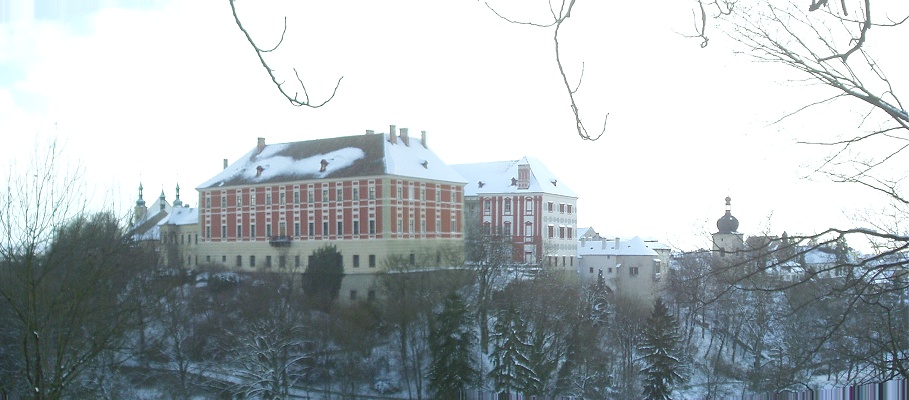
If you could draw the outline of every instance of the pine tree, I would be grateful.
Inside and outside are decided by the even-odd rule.
[[[649,399],[669,400],[673,385],[682,381],[682,377],[679,372],[682,365],[680,354],[681,340],[678,331],[678,323],[669,313],[661,299],[657,299],[651,314],[648,318],[643,334],[643,339],[640,348],[645,365],[641,372],[643,376],[643,398]]]
[[[529,328],[512,305],[500,312],[493,329],[493,349],[489,356],[494,368],[489,372],[489,376],[492,380],[497,391],[509,394],[513,391],[522,391],[526,388],[530,387],[539,380],[530,365],[529,355],[531,351]]]
[[[470,328],[470,316],[466,305],[455,292],[445,298],[442,310],[435,316],[429,339],[429,343],[432,359],[429,371],[429,387],[437,399],[457,399],[461,391],[477,382],[479,374],[471,352],[476,340],[473,332]]]

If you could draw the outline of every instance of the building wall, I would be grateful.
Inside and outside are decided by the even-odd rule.
[[[415,255],[437,247],[460,246],[463,236],[463,185],[454,183],[386,176],[331,180],[303,181],[274,184],[243,186],[201,190],[199,195],[201,240],[198,249],[199,263],[211,263],[234,267],[238,265],[238,255],[240,268],[263,268],[270,256],[275,269],[283,257],[286,267],[298,265],[305,268],[307,256],[315,249],[329,243],[336,245],[344,257],[345,273],[371,273],[380,267],[381,261],[391,254]],[[375,257],[374,268],[368,268],[370,255]],[[360,267],[354,267],[354,256],[359,256]],[[250,266],[251,256],[255,259],[256,267]]]
[[[470,197],[467,202],[476,208],[470,218],[477,218],[487,232],[501,232],[509,234],[513,239],[514,249],[513,262],[533,263],[542,262],[551,265],[573,269],[577,256],[575,235],[577,230],[576,215],[577,207],[575,198],[542,193],[530,193],[528,194],[486,194]]]

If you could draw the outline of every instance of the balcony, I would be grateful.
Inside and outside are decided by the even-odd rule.
[[[287,236],[274,236],[269,239],[269,244],[274,247],[289,247],[291,243],[291,238]]]

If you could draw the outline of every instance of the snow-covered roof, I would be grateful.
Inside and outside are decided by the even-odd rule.
[[[652,246],[658,245],[663,246],[658,242],[646,242],[641,238],[637,236],[631,239],[624,240],[620,238],[617,242],[615,239],[589,240],[582,242],[578,241],[578,256],[601,255],[628,256],[659,256]]]
[[[402,138],[396,138],[395,143],[391,143],[386,134],[368,134],[361,135],[265,145],[261,151],[256,147],[209,180],[199,185],[198,190],[218,187],[283,182],[315,179],[389,175],[461,183],[468,182],[440,159],[418,139],[410,138],[408,143]]]
[[[482,194],[508,194],[531,193],[545,193],[577,198],[576,194],[551,172],[540,160],[530,157],[525,157],[518,160],[451,165],[451,166],[469,182],[465,188],[465,196],[476,196]],[[518,166],[524,164],[529,165],[531,171],[528,189],[520,189],[513,183],[518,177]]]
[[[199,220],[198,208],[180,207],[174,207],[168,217],[161,220],[158,225],[187,225],[198,224]]]

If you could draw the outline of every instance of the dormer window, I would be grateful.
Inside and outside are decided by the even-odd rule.
[[[485,185],[486,184],[482,181],[479,181],[478,184],[478,188],[483,188]]]
[[[327,160],[323,159],[320,162],[320,168],[319,172],[325,172],[328,164],[329,164]]]

